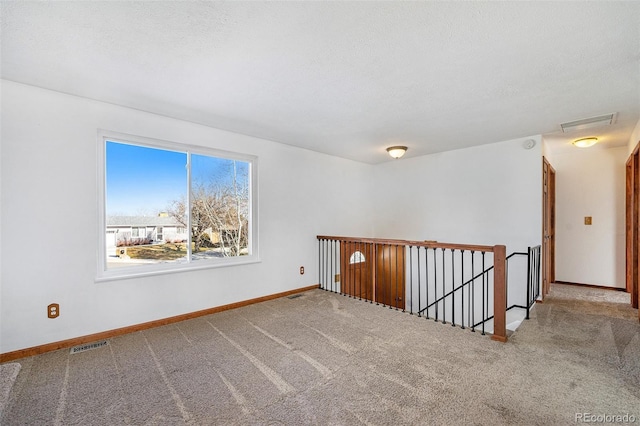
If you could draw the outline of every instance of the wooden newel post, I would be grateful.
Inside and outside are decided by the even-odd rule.
[[[507,342],[506,329],[506,296],[507,292],[506,285],[506,247],[503,245],[496,245],[494,249],[494,330],[491,339],[502,342]]]

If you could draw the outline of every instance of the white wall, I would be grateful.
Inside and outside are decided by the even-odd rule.
[[[503,142],[391,162],[377,166],[374,172],[375,212],[375,230],[377,236],[458,243],[491,245],[502,244],[507,245],[507,252],[526,250],[528,246],[540,244],[541,228],[541,169],[542,165],[540,136]],[[533,149],[525,150],[521,143],[526,139],[535,139],[537,143]]]
[[[537,136],[397,161],[377,166],[374,171],[375,215],[375,232],[377,237],[398,238],[416,240],[434,240],[451,243],[490,245],[507,245],[507,255],[513,252],[527,252],[527,247],[541,244],[542,184],[542,158],[541,137]],[[524,304],[526,299],[526,260],[516,257],[511,263],[509,270],[509,305],[515,303]],[[537,143],[531,150],[523,149],[523,142],[527,139],[534,139]]]
[[[318,283],[316,234],[373,236],[373,218],[365,212],[370,211],[372,166],[152,114],[9,82],[2,80],[1,239],[2,262],[0,296],[0,354],[11,351],[218,306]],[[97,128],[255,155],[259,158],[259,207],[261,263],[109,282],[95,283],[98,236],[103,230],[98,228],[97,174]],[[46,305],[60,303],[60,317],[52,320],[46,317]],[[305,266],[306,274],[299,276],[298,266]]]
[[[625,164],[627,157],[627,147],[604,149],[596,146],[588,149],[576,149],[563,153],[554,154],[549,160],[556,171],[556,281],[561,281],[625,288]],[[584,225],[584,216],[591,216],[593,220],[592,225]]]
[[[1,236],[2,262],[0,296],[0,353],[6,352],[218,306],[317,283],[316,234],[425,239],[473,244],[506,244],[508,253],[541,243],[541,138],[536,136],[537,146],[527,151],[522,146],[523,139],[385,163],[376,167],[217,129],[10,82],[2,81]],[[97,166],[97,128],[255,155],[259,158],[260,245],[262,263],[107,282],[95,283],[98,234]],[[60,302],[60,317],[52,321],[46,317],[46,305]],[[300,277],[298,267],[305,266],[306,274]]]

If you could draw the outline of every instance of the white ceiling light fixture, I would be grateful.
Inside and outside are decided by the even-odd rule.
[[[615,123],[617,113],[612,113],[594,117],[579,120],[563,123],[560,125],[562,129],[563,133],[587,129],[597,127],[609,125]]]
[[[405,146],[393,146],[386,149],[386,150],[392,158],[397,159],[401,158],[406,152],[408,148]]]
[[[599,141],[596,137],[587,137],[589,138],[584,138],[576,140],[573,143],[574,146],[582,148],[586,148],[590,147],[594,145]]]

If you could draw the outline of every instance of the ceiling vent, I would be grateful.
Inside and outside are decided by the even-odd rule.
[[[597,127],[614,124],[617,113],[608,114],[574,121],[571,122],[561,123],[561,127],[564,134],[565,133],[580,130]]]

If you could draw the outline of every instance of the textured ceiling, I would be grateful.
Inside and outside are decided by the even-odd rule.
[[[568,139],[558,136],[559,123],[618,111],[616,125],[591,131],[607,146],[625,146],[640,115],[640,2],[136,2],[2,2],[2,78],[157,113],[369,163],[388,161],[384,148],[395,143],[409,146],[408,157],[540,134],[555,144],[566,144]]]

